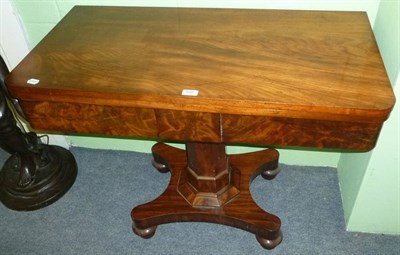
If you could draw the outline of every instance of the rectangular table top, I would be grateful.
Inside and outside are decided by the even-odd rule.
[[[340,121],[383,122],[388,116],[394,104],[394,96],[372,31],[366,14],[361,12],[210,9],[166,8],[106,7],[76,6],[61,21],[27,56],[6,78],[6,83],[13,96],[23,101],[39,101],[102,105],[216,113],[253,115]],[[183,90],[189,90],[188,95],[182,95]],[[37,84],[32,84],[31,79],[36,79]]]

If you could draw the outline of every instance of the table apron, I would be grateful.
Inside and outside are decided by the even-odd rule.
[[[367,151],[374,147],[381,128],[382,123],[375,123],[321,120],[296,118],[227,114],[144,108],[121,107],[102,105],[39,101],[20,101],[26,116],[33,129],[40,131],[49,131],[65,133],[96,134],[119,136],[151,138],[166,141],[184,141],[220,143],[254,144],[274,146],[293,146]]]

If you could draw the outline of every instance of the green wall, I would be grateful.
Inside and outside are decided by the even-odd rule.
[[[282,163],[314,166],[338,166],[338,171],[347,225],[348,229],[353,231],[391,233],[399,233],[400,188],[399,165],[399,128],[398,119],[399,111],[397,107],[384,127],[376,149],[367,153],[343,153],[324,151],[280,149]],[[187,7],[218,7],[241,8],[329,10],[356,11],[366,11],[370,21],[374,26],[374,30],[388,73],[393,84],[398,80],[399,60],[399,23],[398,19],[399,11],[397,0],[283,0],[218,0],[141,0],[132,1],[78,0],[14,0],[15,7],[20,15],[32,47],[38,43],[50,30],[75,4],[86,5],[158,6]],[[116,149],[149,152],[153,141],[114,138],[75,136],[67,136],[71,145],[95,148]],[[229,153],[236,153],[260,149],[236,146],[227,148]],[[400,85],[396,89],[397,96]]]
[[[377,145],[372,152],[364,153],[343,153],[339,161],[338,172],[347,227],[348,231],[354,231],[395,234],[400,234],[400,123],[399,103],[397,102],[389,118],[382,129]],[[396,98],[400,97],[400,29],[400,2],[391,0],[381,0],[374,27],[374,31],[390,80],[394,87]]]

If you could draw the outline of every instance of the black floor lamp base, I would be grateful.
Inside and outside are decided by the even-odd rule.
[[[32,180],[28,185],[23,187],[17,183],[20,181],[20,169],[23,164],[23,158],[17,154],[13,154],[5,163],[0,173],[0,201],[8,208],[19,211],[29,211],[39,209],[48,205],[56,201],[68,191],[75,181],[77,174],[77,164],[72,154],[67,150],[59,146],[39,144],[38,148],[40,152],[35,160],[36,166],[36,172]]]

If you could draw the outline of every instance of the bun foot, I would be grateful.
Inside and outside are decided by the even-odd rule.
[[[135,226],[135,224],[133,224],[132,227],[134,233],[139,236],[145,239],[148,239],[154,236],[155,232],[157,228],[157,226],[150,227],[145,229],[141,229]]]
[[[263,248],[270,250],[274,248],[281,243],[282,239],[283,239],[281,231],[279,231],[277,235],[274,239],[269,239],[262,237],[258,235],[256,235],[256,238],[257,240]]]
[[[167,160],[158,153],[156,152],[157,144],[155,144],[152,148],[152,156],[153,154],[152,166],[157,169],[160,173],[166,173],[170,171],[170,168]]]
[[[170,171],[168,167],[165,164],[159,163],[154,160],[152,160],[152,166],[157,169],[160,173],[166,173]]]
[[[274,169],[268,170],[263,171],[261,174],[262,177],[267,180],[271,180],[275,178],[281,170],[280,166],[278,166]]]

